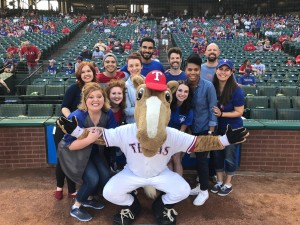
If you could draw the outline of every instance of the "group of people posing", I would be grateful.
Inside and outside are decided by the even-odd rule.
[[[181,70],[182,58],[182,50],[176,47],[168,49],[168,57],[169,67],[166,71],[161,63],[151,59],[155,48],[155,41],[149,37],[141,39],[139,51],[128,55],[127,64],[123,66],[121,70],[117,70],[117,57],[111,53],[107,53],[103,58],[104,72],[96,73],[95,67],[89,62],[81,62],[76,71],[77,83],[70,86],[64,97],[61,110],[63,115],[70,119],[76,115],[80,127],[90,129],[94,127],[115,128],[126,123],[135,123],[134,114],[136,99],[136,90],[132,81],[134,77],[138,76],[144,79],[152,70],[158,70],[164,73],[167,82],[176,81],[180,84],[173,95],[173,99],[170,104],[171,110],[171,117],[169,126],[184,132],[188,132],[194,135],[225,135],[226,127],[229,123],[233,129],[243,127],[242,115],[244,110],[244,95],[233,75],[233,63],[227,59],[218,59],[220,51],[217,45],[212,43],[206,47],[205,54],[207,61],[203,63],[199,55],[193,54],[187,59],[185,70]],[[110,178],[121,167],[116,165],[116,156],[121,150],[114,147],[106,147],[93,144],[99,136],[98,130],[90,132],[87,138],[80,140],[69,135],[64,135],[61,129],[56,128],[55,139],[56,146],[60,150],[66,147],[80,156],[80,161],[62,162],[58,161],[56,169],[57,188],[54,194],[55,198],[59,200],[63,198],[63,190],[65,173],[70,174],[67,178],[69,196],[76,198],[69,214],[81,221],[88,221],[93,218],[84,208],[89,207],[96,209],[101,209],[105,206],[94,197],[102,194],[103,188]],[[224,151],[201,152],[195,153],[197,161],[196,166],[199,183],[189,194],[197,196],[193,202],[195,206],[203,205],[209,197],[209,160],[217,177],[216,182],[210,191],[221,196],[226,196],[233,190],[232,179],[237,169],[236,160],[237,145],[233,144],[225,147]],[[183,153],[176,153],[168,163],[168,168],[182,176],[183,170],[181,162]]]

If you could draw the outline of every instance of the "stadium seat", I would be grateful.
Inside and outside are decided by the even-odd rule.
[[[279,93],[283,94],[285,96],[297,96],[298,88],[299,87],[293,86],[283,86],[285,87],[280,87],[279,89]]]
[[[253,119],[263,119],[276,120],[276,109],[270,108],[266,108],[268,109],[251,109],[250,114],[250,118]]]
[[[271,108],[280,109],[286,109],[291,108],[291,100],[289,96],[273,96],[271,97],[270,98],[270,106]]]
[[[265,96],[246,96],[246,107],[251,109],[258,108],[268,108],[269,102],[269,97]]]
[[[56,95],[54,96],[58,95],[56,96],[60,95],[64,95],[64,85],[46,85],[46,90],[45,94],[48,95]]]
[[[55,107],[54,116],[57,116],[58,117],[62,115],[61,108],[61,104],[55,104]]]
[[[300,109],[300,96],[294,96],[290,99],[292,99],[292,104],[293,108],[295,108]]]
[[[27,85],[26,88],[26,95],[44,95],[45,93],[45,85]]]
[[[244,96],[251,95],[252,95],[256,96],[257,94],[257,90],[255,86],[241,86],[241,88],[243,91],[244,92]]]
[[[0,116],[3,117],[12,117],[25,116],[26,112],[26,104],[2,104],[0,108]]]
[[[276,96],[276,95],[278,92],[278,87],[272,86],[259,86],[258,88],[258,92],[259,96]]]
[[[51,104],[29,104],[28,107],[28,116],[31,117],[41,117],[52,116],[53,114],[53,105]]]
[[[300,120],[300,109],[278,109],[277,112],[277,118],[280,120]]]

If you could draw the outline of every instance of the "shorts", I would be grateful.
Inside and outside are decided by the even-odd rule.
[[[162,45],[168,45],[168,39],[162,39]]]

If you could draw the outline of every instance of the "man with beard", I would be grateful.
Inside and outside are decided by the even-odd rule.
[[[220,51],[218,45],[214,43],[212,43],[208,45],[205,51],[205,55],[207,58],[207,59],[206,63],[202,64],[201,67],[201,78],[212,82],[214,75],[216,71],[216,67],[218,63],[218,58],[220,54]]]
[[[121,71],[117,71],[117,58],[114,54],[110,53],[107,53],[103,58],[103,66],[105,70],[106,71],[97,74],[96,77],[97,82],[104,88],[106,87],[108,82],[113,79],[121,79],[125,81],[129,78],[129,74],[125,72]]]
[[[144,77],[145,76],[151,71],[154,70],[158,70],[164,73],[165,72],[163,66],[160,62],[151,59],[154,51],[155,43],[153,39],[149,37],[146,37],[141,40],[140,45],[139,51],[142,57],[142,68],[141,73]],[[127,64],[125,64],[120,70],[129,74],[128,70],[127,69]]]
[[[181,49],[177,47],[172,47],[174,48],[170,48],[168,52],[168,61],[170,65],[170,69],[165,73],[167,83],[168,81],[175,80],[177,81],[182,80],[187,80],[187,77],[185,73],[180,69],[182,61],[182,53]]]

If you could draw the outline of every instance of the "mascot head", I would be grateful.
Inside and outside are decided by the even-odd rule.
[[[136,123],[138,129],[137,136],[141,146],[143,154],[148,157],[154,156],[159,150],[162,145],[165,141],[167,136],[166,132],[166,128],[169,122],[171,112],[170,108],[170,104],[172,101],[172,95],[176,90],[178,86],[178,82],[174,81],[171,81],[166,84],[166,77],[161,71],[155,70],[147,73],[145,80],[138,76],[133,78],[133,83],[136,89],[136,103],[134,115]]]

